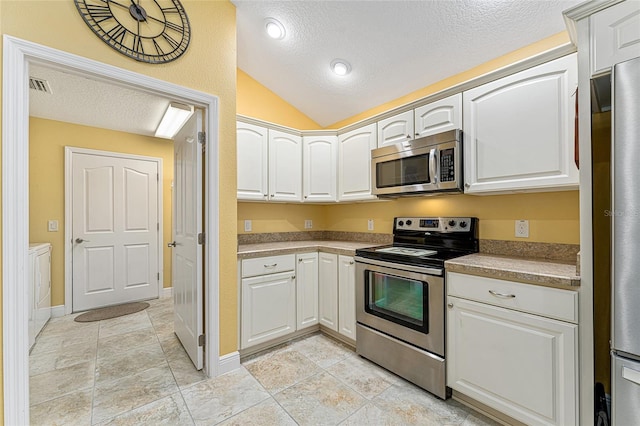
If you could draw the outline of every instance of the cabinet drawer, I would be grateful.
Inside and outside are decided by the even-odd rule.
[[[295,257],[294,253],[289,255],[284,255],[255,258],[242,260],[242,278],[254,276],[270,274],[287,271],[293,271],[295,268]]]
[[[570,290],[564,290],[478,276],[449,272],[446,281],[448,295],[481,302],[556,319],[577,323],[578,319],[578,293]]]

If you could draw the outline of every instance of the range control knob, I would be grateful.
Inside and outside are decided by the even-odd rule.
[[[456,221],[454,220],[449,220],[448,224],[450,227],[454,227],[456,225]]]
[[[459,224],[460,227],[462,228],[466,228],[467,226],[467,222],[463,221],[462,220]]]
[[[404,223],[402,220],[398,222],[398,226],[403,226],[404,224]]]
[[[412,220],[407,220],[406,222],[407,226],[410,226],[412,224]]]

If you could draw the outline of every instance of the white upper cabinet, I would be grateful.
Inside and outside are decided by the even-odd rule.
[[[268,199],[268,130],[265,128],[240,122],[237,122],[237,198],[240,200],[259,200],[263,201]]]
[[[462,92],[451,96],[419,107],[414,110],[415,134],[415,138],[423,137],[451,130],[462,128]]]
[[[414,122],[413,111],[407,111],[377,122],[377,132],[378,136],[377,141],[377,147],[381,147],[407,141],[414,139]]]
[[[576,55],[572,54],[480,86],[463,93],[463,109],[465,193],[511,192],[524,190],[545,191],[578,188],[578,172],[574,159],[574,138],[575,100],[577,84],[577,64]]]
[[[274,130],[269,130],[269,200],[274,201],[290,201],[294,202],[302,200],[302,137]]]
[[[592,75],[608,72],[613,65],[640,56],[640,2],[635,0],[620,3],[594,14],[590,18],[591,30],[590,34],[591,58],[591,71]]]
[[[303,202],[331,202],[337,200],[337,156],[338,140],[337,136],[327,136],[303,136]]]
[[[358,129],[350,131],[339,136],[338,163],[338,197],[339,201],[351,201],[372,199],[375,198],[371,193],[371,150],[376,147],[376,124],[374,123]]]

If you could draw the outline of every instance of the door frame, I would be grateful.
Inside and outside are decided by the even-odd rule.
[[[28,299],[27,274],[29,227],[28,177],[29,127],[29,64],[35,63],[125,86],[137,90],[159,94],[173,100],[198,106],[206,110],[207,141],[205,179],[205,230],[206,234],[204,266],[206,349],[205,371],[210,378],[220,374],[219,343],[219,184],[219,143],[218,139],[219,117],[219,98],[215,96],[110,65],[10,36],[3,35],[2,130],[2,299],[4,419],[4,424],[27,424],[29,419]]]
[[[82,154],[112,157],[123,159],[142,160],[157,163],[158,174],[163,174],[163,158],[138,155],[110,151],[98,150],[68,146],[65,146],[65,225],[64,267],[65,287],[65,300],[64,309],[65,315],[73,313],[73,300],[72,296],[73,288],[73,245],[72,241],[73,233],[73,208],[72,186],[73,182],[72,175],[72,162],[73,154]],[[157,192],[157,198],[158,202],[157,211],[159,227],[158,250],[157,254],[158,260],[159,275],[158,284],[158,298],[162,297],[164,279],[163,248],[164,241],[163,236],[163,189],[163,179],[158,179]]]

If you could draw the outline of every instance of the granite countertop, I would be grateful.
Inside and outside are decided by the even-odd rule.
[[[299,253],[320,250],[326,252],[351,256],[355,255],[355,250],[357,249],[375,246],[380,244],[369,242],[356,242],[344,241],[322,240],[308,240],[304,241],[296,241],[276,242],[249,244],[238,245],[238,258],[242,259],[284,254]]]
[[[580,284],[580,278],[577,274],[575,264],[551,260],[532,258],[513,257],[481,253],[459,257],[445,262],[445,267],[447,271],[507,280],[560,288],[576,289]]]

